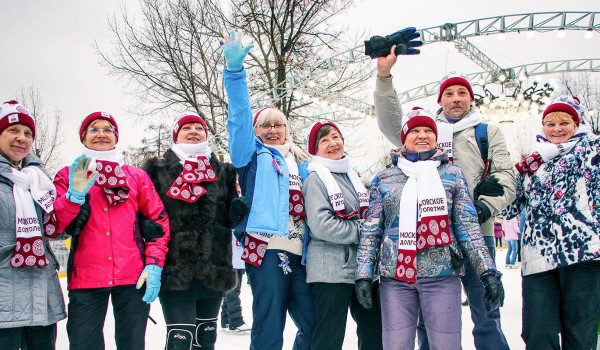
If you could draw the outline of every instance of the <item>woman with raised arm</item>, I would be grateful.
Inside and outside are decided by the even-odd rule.
[[[229,37],[224,39],[223,48],[226,64],[223,74],[229,103],[228,114],[229,150],[233,164],[237,171],[242,192],[242,198],[234,200],[232,214],[239,222],[234,229],[237,236],[243,235],[244,251],[242,257],[246,263],[246,268],[253,295],[253,323],[250,350],[278,350],[282,348],[287,311],[298,328],[293,349],[310,349],[314,323],[314,313],[311,295],[306,279],[306,269],[302,263],[303,253],[303,243],[307,237],[302,192],[302,178],[305,178],[308,156],[294,144],[290,135],[287,117],[280,109],[271,106],[262,109],[252,115],[243,61],[252,45],[243,47],[232,30]]]

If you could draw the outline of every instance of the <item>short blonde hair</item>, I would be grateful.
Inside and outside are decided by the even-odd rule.
[[[291,146],[290,150],[297,160],[301,161],[310,159],[309,155],[294,143],[291,135],[287,117],[281,110],[275,107],[267,107],[258,111],[255,116],[253,125],[256,133],[256,129],[261,125],[268,123],[275,123],[277,122],[286,125],[285,132],[285,143],[289,143]]]
[[[576,124],[572,116],[565,112],[559,111],[555,112],[552,112],[546,115],[547,116],[543,119],[543,123],[545,126],[545,123],[550,122],[556,121],[561,122],[566,121],[570,121]]]

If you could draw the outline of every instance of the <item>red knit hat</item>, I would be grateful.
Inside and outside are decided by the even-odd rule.
[[[437,126],[435,122],[435,118],[431,112],[420,107],[414,107],[411,112],[407,114],[402,118],[401,141],[404,144],[407,135],[410,131],[416,127],[428,127],[432,129],[437,139],[438,133]]]
[[[85,133],[92,122],[98,119],[103,119],[108,121],[114,126],[115,132],[116,142],[118,142],[119,131],[118,130],[118,126],[114,117],[106,112],[98,111],[92,113],[85,117],[81,124],[79,131],[80,137],[80,141],[83,142]]]
[[[439,92],[437,102],[440,103],[442,95],[445,89],[451,86],[456,85],[460,85],[464,87],[468,90],[471,97],[471,101],[475,100],[474,99],[474,94],[470,83],[466,75],[462,74],[452,71],[441,79],[440,84]]]
[[[181,113],[175,117],[172,126],[172,132],[173,142],[177,143],[177,137],[180,130],[185,124],[192,123],[199,123],[203,126],[207,139],[208,137],[208,130],[206,122],[198,115],[193,113]]]
[[[25,107],[15,100],[11,100],[3,103],[0,107],[0,133],[4,131],[9,125],[20,124],[29,127],[32,133],[34,140],[36,131],[35,126],[35,122],[33,118]]]
[[[582,107],[578,98],[573,96],[564,95],[559,97],[553,101],[548,106],[543,113],[542,123],[547,114],[554,112],[562,112],[566,113],[571,116],[576,125],[579,126],[585,114],[585,110],[583,106]]]
[[[316,151],[317,135],[319,131],[322,127],[326,125],[330,125],[335,128],[342,137],[343,137],[342,133],[340,129],[337,124],[331,121],[327,120],[321,120],[312,124],[306,131],[304,140],[305,146],[307,150],[310,155],[316,155]]]

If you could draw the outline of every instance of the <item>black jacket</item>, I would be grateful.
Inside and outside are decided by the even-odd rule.
[[[236,286],[236,273],[232,266],[231,233],[229,211],[231,201],[236,195],[236,174],[231,164],[219,162],[213,153],[210,163],[218,178],[216,182],[200,184],[208,191],[197,202],[191,203],[171,198],[166,195],[168,190],[183,168],[178,158],[172,150],[168,150],[163,159],[153,158],[148,160],[143,167],[150,177],[165,206],[169,216],[171,236],[162,276],[162,290],[186,290],[194,277],[207,287],[217,291],[228,291]]]

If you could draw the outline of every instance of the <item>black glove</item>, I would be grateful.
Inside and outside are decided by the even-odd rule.
[[[479,224],[481,224],[485,222],[489,219],[490,219],[492,215],[491,212],[488,207],[484,203],[484,202],[476,200],[474,203],[475,208],[476,208],[478,219]]]
[[[241,221],[245,215],[249,212],[249,208],[246,202],[247,200],[245,196],[238,197],[240,198],[235,198],[231,201],[230,210],[230,220],[232,227],[236,227]]]
[[[484,287],[484,302],[489,306],[490,310],[488,315],[492,318],[499,318],[499,309],[503,304],[505,295],[503,286],[501,280],[501,273],[494,271],[488,270],[481,275],[481,280]]]
[[[495,197],[504,195],[504,189],[502,185],[500,185],[497,179],[493,177],[484,180],[477,185],[474,190],[474,198],[478,199],[477,198],[481,195]]]
[[[142,237],[147,242],[154,242],[158,238],[164,237],[164,232],[162,226],[156,222],[138,213],[138,222]]]
[[[357,299],[362,306],[367,309],[371,309],[373,305],[373,301],[371,285],[371,281],[366,279],[361,280],[357,280],[355,283],[355,291]]]
[[[464,262],[464,258],[462,252],[460,251],[460,247],[456,247],[456,249],[453,245],[449,245],[450,254],[451,260],[451,264],[454,270],[458,270],[463,266]]]
[[[383,57],[389,55],[392,46],[397,45],[394,51],[396,55],[408,55],[419,54],[420,50],[414,48],[423,45],[424,42],[413,40],[420,37],[420,33],[416,31],[416,28],[412,27],[408,27],[384,37],[380,36],[374,36],[364,42],[365,44],[365,54],[372,58]]]
[[[89,219],[91,212],[91,207],[89,203],[89,198],[91,197],[87,193],[85,197],[85,201],[80,207],[80,211],[76,216],[66,228],[64,232],[69,235],[74,236],[79,235],[83,227]]]

